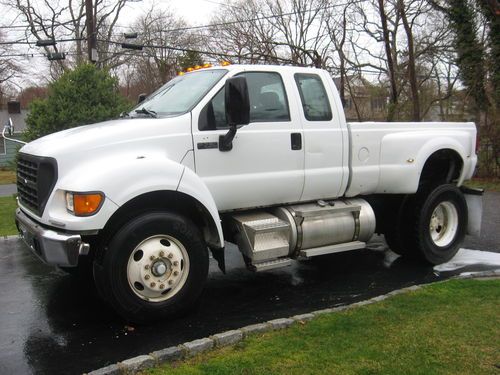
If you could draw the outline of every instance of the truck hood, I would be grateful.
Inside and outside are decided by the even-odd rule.
[[[58,132],[38,139],[22,147],[19,152],[40,156],[57,158],[58,162],[70,155],[73,161],[79,154],[86,159],[93,157],[101,157],[105,154],[129,152],[142,154],[159,151],[170,159],[177,161],[192,147],[190,128],[190,113],[182,116],[171,118],[134,118],[113,120],[74,128]],[[179,138],[183,138],[183,142],[179,142]]]

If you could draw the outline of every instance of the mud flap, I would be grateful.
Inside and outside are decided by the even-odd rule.
[[[482,200],[484,192],[484,189],[480,189],[465,187],[461,187],[460,189],[464,195],[467,203],[468,211],[468,219],[467,234],[479,237],[481,230],[482,208]]]
[[[224,248],[210,248],[213,258],[216,260],[220,270],[225,274],[226,273],[225,262],[225,257]]]

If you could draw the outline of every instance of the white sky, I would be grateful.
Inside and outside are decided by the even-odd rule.
[[[212,12],[219,8],[218,1],[206,0],[158,0],[154,1],[150,0],[144,0],[136,2],[130,2],[122,12],[120,16],[119,23],[121,25],[127,25],[132,23],[135,18],[142,13],[150,9],[153,4],[154,4],[160,8],[170,9],[175,13],[183,18],[190,26],[203,25],[209,22]],[[224,0],[219,3],[222,5]]]

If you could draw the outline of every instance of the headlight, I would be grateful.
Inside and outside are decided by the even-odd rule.
[[[104,194],[100,192],[77,193],[75,192],[66,192],[66,206],[67,210],[76,216],[89,216],[93,215],[97,213],[101,207],[104,201]]]

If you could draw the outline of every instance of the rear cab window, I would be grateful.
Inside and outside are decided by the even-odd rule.
[[[294,76],[299,93],[305,118],[309,121],[328,121],[332,120],[332,112],[326,90],[319,75],[307,73],[296,73]]]

